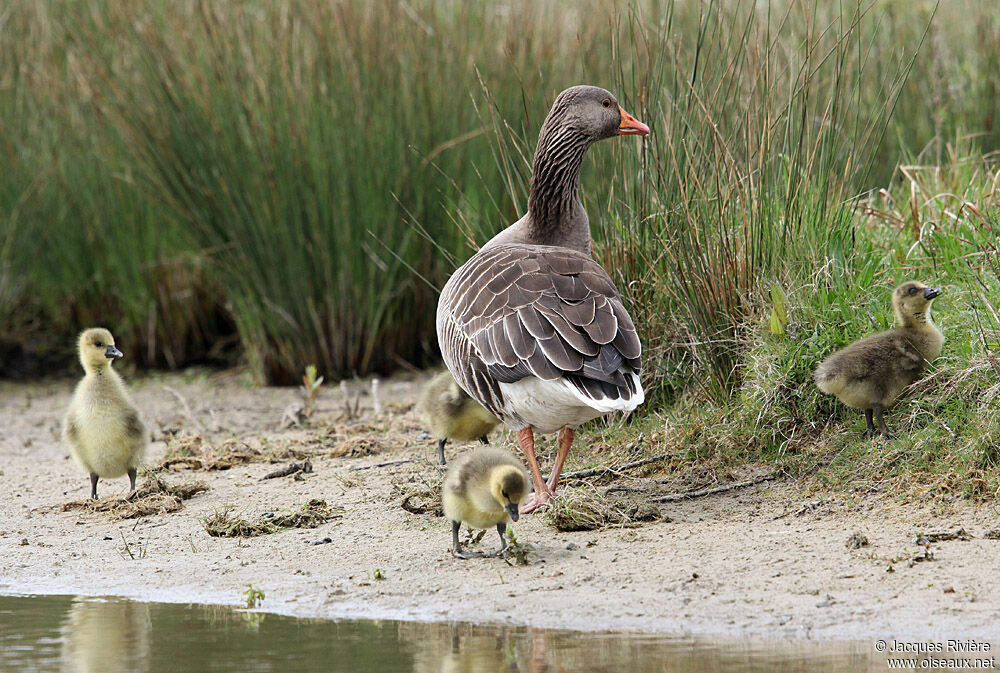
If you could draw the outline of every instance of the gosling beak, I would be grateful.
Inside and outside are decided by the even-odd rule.
[[[516,503],[512,503],[507,506],[508,512],[512,521],[518,521],[519,517],[519,505]]]
[[[926,287],[928,288],[924,288],[923,295],[925,299],[929,301],[940,295],[942,291],[936,288]]]
[[[649,127],[632,116],[619,105],[621,120],[618,133],[620,135],[636,134],[639,135],[646,135],[650,133]]]
[[[108,359],[115,359],[123,357],[123,353],[114,346],[109,344],[106,349],[106,354],[105,354]]]

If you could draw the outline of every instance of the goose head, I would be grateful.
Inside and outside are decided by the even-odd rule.
[[[512,465],[502,465],[493,469],[489,478],[489,489],[494,498],[508,513],[513,521],[517,521],[519,517],[519,507],[527,495],[527,481],[523,471]]]
[[[80,336],[78,346],[80,361],[86,372],[97,371],[104,367],[110,366],[112,360],[123,357],[123,353],[116,348],[113,336],[106,328],[91,328],[83,332]]]
[[[932,301],[941,294],[941,289],[930,287],[916,280],[910,280],[897,287],[893,293],[892,302],[895,316],[898,323],[903,326],[926,323],[930,321],[929,315]]]
[[[611,92],[596,86],[579,85],[566,89],[556,98],[543,126],[543,133],[557,131],[591,142],[619,135],[647,135],[650,130],[648,126],[639,121],[625,110]]]

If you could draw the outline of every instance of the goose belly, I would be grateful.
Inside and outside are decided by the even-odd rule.
[[[518,418],[538,432],[544,434],[555,432],[565,426],[575,427],[615,410],[627,411],[635,408],[642,400],[593,400],[587,397],[571,384],[561,378],[549,381],[529,376],[516,382],[499,384],[505,400],[504,410],[506,415]]]

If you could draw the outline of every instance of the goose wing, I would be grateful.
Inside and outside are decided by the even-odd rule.
[[[641,346],[636,329],[606,271],[589,256],[561,247],[513,244],[483,249],[458,270],[446,284],[439,303],[437,320],[438,336],[445,362],[463,388],[493,414],[503,419],[504,400],[499,383],[512,383],[530,376],[545,380],[565,379],[586,396],[596,400],[618,399],[627,400],[638,394]]]

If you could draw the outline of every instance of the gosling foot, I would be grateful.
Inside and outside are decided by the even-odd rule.
[[[452,549],[452,555],[457,558],[463,559],[478,558],[484,558],[490,555],[481,551],[464,550],[460,547],[456,549]]]

